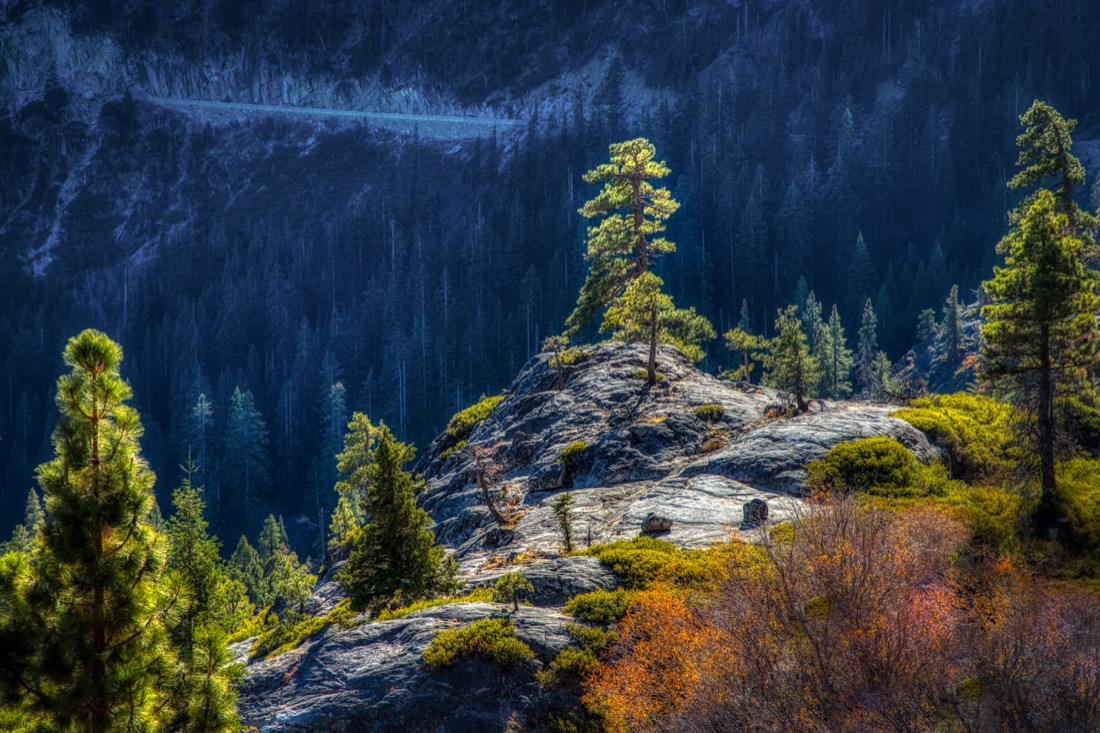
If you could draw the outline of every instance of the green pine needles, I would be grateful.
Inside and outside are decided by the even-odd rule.
[[[63,356],[71,371],[58,379],[57,402],[61,415],[53,436],[55,457],[38,468],[38,482],[45,496],[46,514],[31,555],[11,552],[0,561],[0,692],[9,717],[22,717],[25,729],[88,731],[228,731],[237,728],[232,692],[223,673],[227,662],[224,639],[215,631],[192,636],[191,664],[181,664],[167,629],[188,608],[186,586],[179,574],[165,572],[164,543],[150,523],[155,477],[140,454],[141,422],[137,412],[126,404],[132,392],[119,373],[122,348],[100,331],[86,330],[69,341]]]

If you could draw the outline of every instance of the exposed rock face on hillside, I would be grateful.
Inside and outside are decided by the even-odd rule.
[[[442,457],[447,441],[441,438],[429,449],[421,467],[428,484],[420,500],[436,520],[436,536],[454,552],[470,587],[490,585],[506,571],[521,571],[533,584],[532,606],[514,613],[504,604],[449,604],[422,611],[399,620],[364,624],[351,630],[332,628],[294,652],[251,664],[240,694],[243,720],[268,730],[347,731],[369,730],[500,731],[513,716],[520,721],[555,702],[531,676],[570,641],[561,607],[574,594],[616,587],[616,577],[593,556],[562,556],[561,533],[549,503],[567,490],[574,497],[575,540],[579,546],[639,535],[648,519],[651,527],[669,527],[654,535],[689,548],[735,539],[751,540],[758,529],[742,524],[745,503],[756,498],[767,502],[769,522],[782,521],[798,509],[807,464],[841,441],[877,435],[894,436],[924,461],[936,454],[923,435],[879,406],[825,403],[817,412],[790,419],[774,419],[767,412],[782,401],[774,391],[736,386],[700,372],[674,349],[662,348],[658,362],[665,379],[649,390],[635,372],[645,364],[645,349],[637,346],[606,344],[587,348],[587,356],[564,370],[564,385],[544,354],[531,361],[516,379],[506,397],[468,437],[468,448]],[[419,656],[438,631],[493,616],[508,616],[539,659],[528,667],[503,675],[486,661],[467,660],[444,674],[428,673]],[[519,518],[510,530],[497,531],[476,482],[473,446],[494,447]],[[337,594],[330,582],[319,585],[316,608],[330,608]],[[568,462],[558,461],[565,447],[585,441]]]

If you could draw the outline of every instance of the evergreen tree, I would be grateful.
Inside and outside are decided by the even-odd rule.
[[[674,307],[671,298],[661,291],[663,281],[650,271],[632,279],[620,298],[616,299],[608,309],[600,332],[611,331],[614,339],[629,342],[647,342],[649,346],[647,365],[647,383],[651,386],[656,384],[656,356],[658,343],[671,343],[696,362],[705,356],[700,343],[715,337],[715,332],[707,319],[697,314],[694,309],[678,309]]]
[[[269,514],[265,520],[257,541],[257,557],[261,573],[256,592],[256,606],[269,606],[280,596],[286,599],[289,613],[295,615],[298,606],[309,596],[317,577],[309,572],[308,564],[299,561],[296,553],[291,549],[283,520]],[[245,560],[249,559],[245,548]]]
[[[264,568],[258,552],[248,541],[243,534],[229,560],[229,573],[232,578],[244,585],[249,595],[251,602],[257,605],[268,605],[261,604],[261,600],[266,600],[266,591],[264,587]]]
[[[769,341],[763,363],[767,370],[766,383],[787,393],[788,399],[800,413],[809,409],[805,399],[811,389],[820,380],[817,361],[810,351],[796,307],[792,305],[778,312],[775,326],[776,336]]]
[[[225,453],[222,460],[223,482],[231,491],[238,492],[240,499],[233,503],[248,524],[257,499],[257,491],[269,481],[267,452],[267,432],[261,413],[256,409],[251,391],[242,392],[237,386],[231,398],[230,407],[226,428]]]
[[[877,318],[870,299],[866,299],[863,309],[858,334],[858,372],[861,392],[869,394],[873,391],[874,377],[874,362],[878,351]]]
[[[991,302],[982,308],[983,363],[985,376],[1014,398],[1034,417],[1034,435],[1042,493],[1038,519],[1043,523],[1051,521],[1057,508],[1055,403],[1058,398],[1085,387],[1096,365],[1097,333],[1095,314],[1100,308],[1097,273],[1083,263],[1082,253],[1087,244],[1073,232],[1066,214],[1058,211],[1055,196],[1042,188],[1032,199],[1012,229],[998,245],[998,252],[1005,255],[1005,267],[994,267],[994,277],[982,285]],[[1024,426],[1021,435],[1030,436],[1032,426]]]
[[[32,487],[28,492],[23,523],[17,525],[13,530],[11,539],[1,547],[3,552],[21,552],[30,555],[33,551],[35,539],[42,524],[45,520],[45,515],[37,493]]]
[[[809,348],[813,351],[825,325],[822,316],[823,309],[814,292],[810,291],[805,299],[805,303],[799,312],[801,318],[803,331],[806,336]]]
[[[938,328],[936,320],[935,309],[928,308],[921,311],[918,318],[916,333],[916,338],[917,342],[924,342],[936,336]]]
[[[940,335],[944,348],[944,355],[950,364],[955,365],[960,362],[962,351],[962,335],[961,308],[958,297],[958,285],[953,285],[944,303],[942,311],[942,320],[940,326]]]
[[[761,337],[748,333],[740,328],[735,328],[723,335],[728,349],[740,357],[740,363],[737,369],[723,373],[722,376],[737,380],[742,380],[751,384],[754,365],[752,354],[764,346],[764,341]]]
[[[747,334],[752,334],[751,316],[748,305],[747,299],[742,299],[737,328]]]
[[[377,610],[392,601],[409,602],[453,589],[455,585],[453,560],[447,557],[442,547],[436,543],[429,515],[416,506],[413,477],[403,467],[413,458],[414,448],[396,440],[385,425],[381,423],[374,429],[377,436],[369,461],[364,456],[356,462],[369,463],[365,507],[369,522],[352,530],[349,539],[351,553],[347,564],[336,577],[347,588],[355,610]]]
[[[663,178],[671,172],[665,164],[654,160],[655,147],[643,138],[610,145],[610,161],[587,172],[583,179],[588,183],[604,183],[603,189],[578,211],[587,219],[603,217],[597,227],[589,227],[586,258],[589,264],[589,274],[582,287],[576,308],[567,320],[567,333],[571,334],[596,320],[598,314],[620,296],[630,281],[649,270],[654,259],[661,254],[675,251],[675,245],[659,235],[666,229],[664,223],[680,207],[666,188],[654,188],[650,181]]]
[[[848,308],[849,323],[858,320],[863,303],[873,295],[875,278],[874,270],[862,232],[860,232],[854,247],[848,269],[846,293]]]
[[[820,366],[822,390],[826,396],[836,399],[846,396],[852,391],[849,379],[850,370],[854,362],[851,350],[847,348],[846,338],[837,306],[834,303],[828,323],[821,330],[821,335],[815,346],[814,353]]]
[[[88,329],[69,341],[63,355],[71,371],[58,379],[57,402],[61,415],[54,433],[55,458],[39,467],[37,476],[49,509],[31,566],[24,555],[8,555],[0,568],[0,685],[4,698],[43,729],[100,732],[134,730],[133,721],[140,721],[141,730],[166,726],[174,713],[173,677],[179,666],[169,644],[164,622],[180,602],[185,590],[174,576],[166,575],[153,528],[146,521],[152,506],[154,477],[140,453],[141,422],[137,412],[126,404],[132,392],[119,373],[123,350],[104,333]]]
[[[219,554],[220,542],[208,534],[205,513],[206,506],[201,487],[194,486],[192,480],[196,467],[191,461],[183,468],[185,475],[180,487],[173,492],[174,514],[167,520],[167,568],[178,574],[188,592],[188,603],[171,630],[173,638],[183,660],[189,663],[193,657],[195,632],[201,625],[213,622],[213,609],[220,579]]]
[[[1080,208],[1075,201],[1075,187],[1085,183],[1085,171],[1079,160],[1071,153],[1072,137],[1077,121],[1073,119],[1065,120],[1057,110],[1036,99],[1020,119],[1026,130],[1017,138],[1017,144],[1021,149],[1017,163],[1022,168],[1009,182],[1009,188],[1016,189],[1041,185],[1054,177],[1056,186],[1052,190],[1055,196],[1055,210],[1067,217],[1067,225],[1082,241],[1085,247],[1082,255],[1091,255],[1094,242],[1091,231],[1100,225],[1100,220]],[[1036,194],[1031,194],[1021,204],[1016,215],[1022,216],[1034,200]]]

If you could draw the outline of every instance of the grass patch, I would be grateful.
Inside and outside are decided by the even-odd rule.
[[[694,410],[695,415],[706,422],[719,422],[724,416],[724,407],[719,404],[706,404],[696,407]]]
[[[644,368],[635,369],[632,375],[634,378],[644,381],[648,381],[648,370]],[[661,371],[655,371],[656,382],[666,381],[666,377]]]
[[[270,607],[265,607],[248,620],[239,628],[227,637],[227,643],[236,643],[250,638],[259,636],[265,632],[275,627],[278,622],[277,616],[269,613]]]
[[[493,590],[489,588],[479,588],[467,594],[456,596],[445,596],[418,601],[414,603],[391,609],[383,609],[371,620],[378,621],[385,621],[403,618],[415,612],[442,605],[453,603],[466,603],[489,602],[493,601]]]
[[[515,637],[513,624],[509,619],[490,618],[477,621],[466,627],[447,630],[439,633],[422,653],[422,659],[430,670],[438,671],[451,667],[460,657],[477,656],[490,661],[502,669],[511,669],[533,659],[535,655],[527,644]]]

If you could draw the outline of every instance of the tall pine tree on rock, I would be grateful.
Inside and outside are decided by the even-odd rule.
[[[583,179],[589,183],[604,183],[602,190],[578,211],[587,218],[603,217],[598,226],[588,228],[588,250],[589,274],[583,286],[575,309],[566,322],[568,335],[594,322],[602,310],[605,314],[599,331],[609,332],[618,340],[648,342],[647,384],[656,384],[656,356],[658,343],[672,343],[696,361],[704,356],[700,342],[715,337],[715,332],[709,321],[692,309],[677,309],[668,295],[662,292],[663,281],[649,270],[655,257],[675,250],[675,244],[659,235],[665,230],[664,222],[680,207],[666,188],[656,188],[649,181],[667,176],[670,171],[665,164],[654,160],[655,147],[643,138],[610,145],[611,162],[587,172]]]

